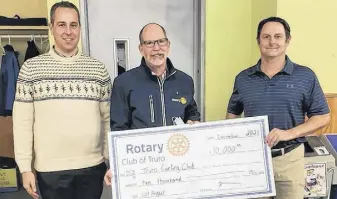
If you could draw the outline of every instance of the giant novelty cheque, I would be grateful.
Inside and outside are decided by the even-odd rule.
[[[114,199],[140,199],[145,198],[174,199],[183,198],[187,199],[198,198],[228,198],[232,199],[276,196],[270,148],[265,144],[264,139],[269,132],[267,116],[258,117],[244,118],[212,122],[208,122],[191,125],[184,125],[109,132],[109,142],[110,164],[113,175],[112,184],[112,194]]]

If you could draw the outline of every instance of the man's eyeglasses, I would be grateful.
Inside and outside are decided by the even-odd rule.
[[[157,40],[153,40],[143,41],[142,44],[144,44],[146,47],[151,48],[155,46],[155,42],[156,43],[160,46],[164,46],[168,44],[168,38],[164,38]]]

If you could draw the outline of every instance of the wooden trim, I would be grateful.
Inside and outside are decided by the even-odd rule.
[[[319,135],[329,133],[336,133],[337,135],[337,93],[328,93],[326,94],[325,95],[326,99],[330,109],[330,123],[326,126],[314,133],[313,135]]]
[[[0,30],[47,30],[50,28],[47,26],[0,26]]]
[[[329,98],[333,98],[337,97],[337,93],[328,93],[324,95],[326,96],[324,97]]]

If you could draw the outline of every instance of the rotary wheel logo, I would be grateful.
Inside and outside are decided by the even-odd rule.
[[[183,104],[183,105],[187,103],[187,102],[186,98],[182,97],[180,99],[181,104]]]
[[[168,150],[172,155],[177,156],[181,156],[185,154],[188,151],[189,147],[189,141],[187,137],[181,134],[175,134],[170,137],[168,141]]]

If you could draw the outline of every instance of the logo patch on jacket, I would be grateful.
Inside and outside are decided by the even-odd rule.
[[[182,97],[178,99],[172,98],[172,101],[177,102],[178,102],[184,105],[185,104],[187,103],[187,99],[183,97]]]

